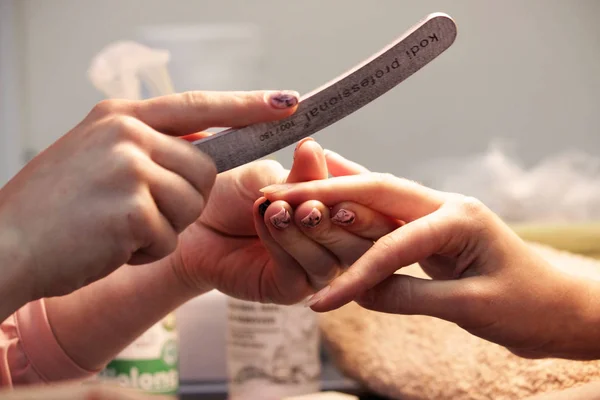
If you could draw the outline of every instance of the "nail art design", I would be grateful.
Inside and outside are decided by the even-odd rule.
[[[264,217],[265,214],[267,209],[271,203],[267,198],[264,202],[259,205],[258,210],[260,215]]]
[[[288,92],[280,92],[274,94],[270,96],[270,102],[273,107],[279,109],[283,109],[292,107],[298,104],[298,98],[295,94]]]
[[[353,223],[355,221],[356,217],[354,212],[347,210],[344,209],[340,209],[335,215],[332,219],[332,222],[342,225],[349,225]]]
[[[291,217],[289,212],[283,207],[282,206],[281,210],[270,218],[272,225],[278,229],[283,229],[289,226],[291,221]]]
[[[302,224],[307,227],[311,228],[315,227],[321,222],[322,216],[321,212],[316,208],[313,208],[309,214],[304,218],[301,221]]]

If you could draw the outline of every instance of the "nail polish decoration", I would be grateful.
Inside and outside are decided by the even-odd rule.
[[[355,221],[356,217],[355,213],[351,211],[343,209],[340,209],[335,215],[332,219],[332,222],[342,225],[349,225],[353,223]]]
[[[270,96],[270,103],[274,108],[281,109],[289,108],[294,106],[298,104],[298,98],[295,94],[287,92],[280,92],[274,94]]]
[[[304,218],[301,221],[302,224],[307,227],[311,228],[315,227],[321,222],[322,216],[321,212],[316,208],[313,208],[309,214]]]
[[[264,217],[265,214],[267,209],[271,203],[271,201],[267,199],[265,201],[258,206],[258,211],[260,215]]]
[[[280,211],[276,214],[271,217],[270,219],[273,226],[279,229],[283,229],[289,226],[291,222],[291,217],[289,212],[283,207],[282,207]]]

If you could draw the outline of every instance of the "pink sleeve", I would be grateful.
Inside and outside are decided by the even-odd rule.
[[[75,363],[64,351],[56,339],[49,324],[43,299],[27,304],[0,325],[0,387],[6,387],[61,380],[80,379],[88,377],[98,372],[85,370]]]

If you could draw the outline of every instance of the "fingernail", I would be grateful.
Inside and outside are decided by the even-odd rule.
[[[309,214],[301,220],[302,225],[306,227],[313,228],[315,227],[321,222],[322,216],[321,212],[316,208],[313,208]]]
[[[267,198],[264,202],[259,205],[258,210],[260,215],[264,217],[265,214],[267,209],[271,203]]]
[[[275,185],[270,185],[263,188],[259,190],[261,192],[265,194],[275,193],[276,192],[289,189],[293,187],[293,184],[273,184]]]
[[[299,141],[294,150],[293,157],[293,159],[295,159],[296,153],[299,148],[305,143],[309,141],[314,141],[314,139],[310,137],[307,137]]]
[[[350,225],[355,221],[356,217],[355,213],[351,211],[343,209],[340,209],[334,216],[331,221],[336,224],[343,225]]]
[[[318,302],[323,299],[330,290],[331,286],[328,285],[312,296],[306,300],[305,304],[305,307],[310,307],[314,305]]]
[[[299,93],[292,91],[283,91],[274,93],[269,96],[269,101],[271,105],[275,108],[280,109],[284,109],[292,107],[298,104]]]
[[[291,219],[290,213],[283,207],[282,207],[280,211],[276,214],[271,217],[270,220],[274,227],[278,229],[284,229],[290,225]]]
[[[363,293],[358,297],[354,300],[360,305],[365,306],[370,306],[374,304],[374,296],[373,292],[369,290]]]

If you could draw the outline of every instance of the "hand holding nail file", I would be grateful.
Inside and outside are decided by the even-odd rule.
[[[457,32],[455,23],[447,14],[435,13],[429,15],[398,39],[358,66],[323,86],[304,96],[299,103],[297,111],[289,117],[282,120],[256,124],[237,129],[232,128],[192,143],[213,159],[220,173],[273,153],[319,131],[352,113],[385,93],[426,65],[454,43]]]

